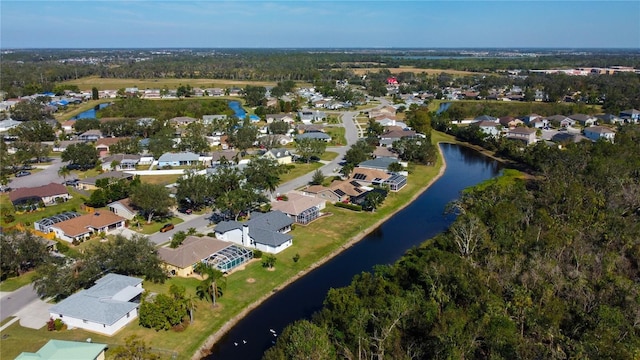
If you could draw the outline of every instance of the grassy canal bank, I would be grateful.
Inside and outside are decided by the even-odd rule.
[[[294,239],[294,245],[277,255],[275,269],[269,270],[261,266],[260,260],[255,260],[228,275],[224,294],[218,301],[217,307],[212,307],[211,303],[197,300],[194,322],[181,332],[169,331],[160,332],[140,327],[135,321],[111,338],[77,329],[58,332],[48,332],[45,327],[35,330],[21,327],[17,322],[2,332],[1,359],[12,359],[23,351],[35,351],[51,339],[60,339],[84,341],[90,337],[94,343],[107,343],[111,349],[125,343],[125,339],[132,335],[138,336],[165,358],[188,359],[201,357],[201,350],[207,350],[227,330],[252,309],[256,307],[273,293],[320,265],[361,239],[372,230],[419,196],[445,170],[441,154],[433,167],[411,165],[408,185],[398,193],[390,193],[384,203],[375,213],[355,212],[329,205],[326,209],[327,215],[306,226],[297,225],[291,233]],[[199,282],[196,278],[171,278],[163,284],[144,283],[145,290],[166,294],[171,284],[185,285],[188,295],[195,295],[195,289]],[[441,133],[433,132],[432,142],[455,142],[454,138]],[[292,259],[299,254],[298,262]]]

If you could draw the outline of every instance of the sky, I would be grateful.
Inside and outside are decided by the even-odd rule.
[[[31,48],[333,48],[611,48],[640,49],[640,0],[614,1],[549,1],[545,0],[531,1],[457,1],[453,0],[375,1],[344,0],[340,1],[291,0],[269,1],[244,1],[86,0],[69,1],[61,0],[34,1],[28,0],[0,0],[0,49]]]

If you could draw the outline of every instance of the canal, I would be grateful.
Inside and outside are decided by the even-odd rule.
[[[244,318],[213,346],[207,360],[243,359],[244,360],[261,359],[263,353],[272,346],[277,337],[273,333],[278,334],[290,323],[303,318],[310,318],[312,314],[321,308],[325,295],[330,288],[343,287],[350,283],[353,276],[364,271],[370,271],[375,265],[394,263],[409,249],[445,230],[455,218],[452,216],[445,216],[443,212],[446,204],[457,198],[461,190],[498,175],[502,166],[496,161],[486,157],[471,149],[451,144],[441,144],[447,167],[442,177],[412,203],[392,217],[362,240],[326,263],[287,287],[279,291]]]
[[[89,118],[97,118],[97,111],[106,107],[112,104],[110,103],[103,103],[98,105],[97,105],[93,108],[80,113],[75,116],[71,118],[71,120],[75,120]]]

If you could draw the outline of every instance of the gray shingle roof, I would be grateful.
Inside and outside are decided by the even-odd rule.
[[[160,156],[160,157],[157,162],[164,162],[185,161],[198,161],[200,156],[196,154],[191,152],[183,152],[181,153],[166,153]]]
[[[230,221],[223,221],[217,224],[215,228],[215,232],[224,233],[233,230],[242,228],[243,224],[237,221],[232,220]]]
[[[275,247],[277,247],[293,238],[289,235],[254,227],[249,227],[249,236],[257,243],[269,245]]]
[[[140,288],[134,289],[134,287],[141,283],[142,279],[116,274],[108,274],[97,281],[95,285],[87,290],[83,290],[71,296],[50,308],[49,312],[79,319],[86,320],[97,323],[111,325],[123,317],[138,306],[138,304],[121,300],[132,295],[134,297],[144,291]]]
[[[330,136],[324,133],[320,132],[309,132],[305,133],[296,135],[296,140],[308,138],[312,139],[323,140],[330,140],[331,138]]]
[[[280,211],[271,211],[267,213],[261,213],[257,212],[251,213],[251,219],[246,223],[249,227],[250,231],[254,227],[272,231],[277,231],[293,224],[293,220],[287,215]]]
[[[358,164],[358,167],[367,168],[386,170],[388,169],[389,165],[399,161],[395,158],[387,157],[378,157],[378,158],[370,160],[365,161]]]

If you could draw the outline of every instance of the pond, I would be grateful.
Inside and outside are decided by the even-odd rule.
[[[75,120],[87,118],[97,118],[97,111],[111,105],[111,103],[103,103],[98,105],[97,105],[93,108],[80,113],[75,116],[71,118],[71,120]]]

